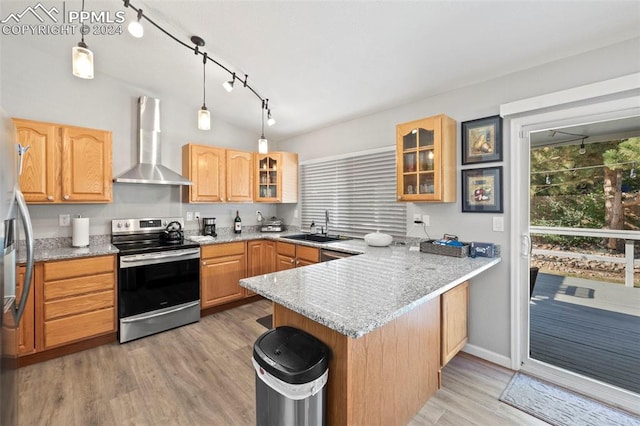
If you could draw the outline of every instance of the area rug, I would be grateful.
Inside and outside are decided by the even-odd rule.
[[[271,329],[272,327],[272,315],[268,315],[257,319],[256,321],[264,327],[268,329]]]
[[[602,426],[606,425],[617,426],[640,426],[640,418],[619,410],[548,383],[520,373],[515,373],[499,400],[553,425],[560,426]]]

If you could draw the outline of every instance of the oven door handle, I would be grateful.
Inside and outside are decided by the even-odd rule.
[[[162,310],[162,312],[156,312],[152,314],[141,316],[143,315],[139,315],[129,319],[125,318],[120,320],[121,323],[130,323],[150,319],[157,317],[166,315],[172,313],[178,312],[195,306],[200,304],[200,300],[194,302],[182,305],[174,309],[166,310]]]
[[[170,258],[191,256],[200,254],[199,249],[187,250],[182,250],[178,252],[172,252],[164,254],[160,254],[149,256],[140,257],[135,255],[130,257],[124,256],[120,259],[122,263],[127,263],[142,262],[150,260],[158,260]]]

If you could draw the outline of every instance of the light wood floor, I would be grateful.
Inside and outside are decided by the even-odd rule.
[[[254,340],[266,330],[254,320],[271,313],[271,302],[261,301],[203,318],[200,322],[122,345],[115,343],[20,369],[20,426],[47,425],[81,426],[98,425],[255,425],[254,371],[250,361]],[[512,376],[512,372],[470,356],[458,355],[444,370],[443,387],[422,409],[410,425],[541,425],[546,424],[497,400]]]

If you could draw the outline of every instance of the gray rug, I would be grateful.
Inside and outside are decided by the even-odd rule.
[[[516,408],[553,425],[562,426],[603,426],[607,425],[616,426],[640,426],[640,418],[633,415],[579,395],[551,384],[520,373],[515,373],[499,399],[504,402]]]

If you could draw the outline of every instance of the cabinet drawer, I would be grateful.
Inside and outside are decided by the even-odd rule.
[[[319,249],[317,248],[299,245],[298,245],[296,249],[297,258],[300,260],[304,260],[310,262],[316,263],[319,262]]]
[[[54,347],[106,333],[115,331],[115,308],[110,308],[49,321],[44,321],[44,327],[45,349]]]
[[[214,245],[203,246],[201,249],[201,257],[204,258],[218,257],[223,256],[239,254],[244,254],[245,250],[245,242],[236,242],[234,243],[229,243]]]
[[[296,248],[295,244],[282,242],[278,241],[277,244],[277,254],[291,257],[295,257],[296,253]]]
[[[46,321],[65,316],[73,315],[113,307],[114,305],[114,291],[103,292],[62,299],[46,303],[44,309],[44,317]]]
[[[108,273],[106,274],[94,275],[90,276],[74,278],[48,282],[44,282],[44,300],[49,301],[55,299],[61,298],[99,291],[114,290],[115,286],[114,273]]]
[[[46,262],[44,265],[44,281],[51,281],[63,279],[103,273],[108,272],[113,272],[115,269],[115,256],[111,256],[91,257],[73,260],[69,260],[54,262]]]

